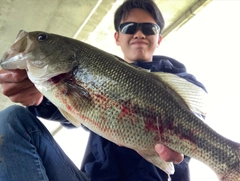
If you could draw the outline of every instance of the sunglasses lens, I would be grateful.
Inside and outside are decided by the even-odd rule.
[[[143,23],[141,26],[141,28],[142,32],[146,35],[155,35],[159,33],[158,27],[154,24],[150,23]]]
[[[124,23],[120,25],[120,31],[124,34],[134,34],[136,32],[137,28],[137,24],[135,23]]]
[[[139,23],[129,22],[125,22],[127,23],[122,23],[119,28],[120,32],[124,34],[132,34],[137,33],[135,32],[139,29],[141,29],[142,32],[146,35],[155,35],[159,33],[160,31],[160,29],[158,25],[153,23]]]

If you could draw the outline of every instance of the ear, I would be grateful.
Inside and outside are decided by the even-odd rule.
[[[115,32],[114,34],[115,42],[118,46],[120,45],[119,38],[119,32]]]
[[[162,40],[162,36],[160,34],[158,40],[158,44],[159,46]]]

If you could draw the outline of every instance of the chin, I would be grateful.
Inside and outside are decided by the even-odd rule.
[[[152,57],[148,57],[144,56],[141,55],[141,56],[132,57],[134,58],[131,60],[135,60],[135,62],[151,62],[152,61]]]
[[[138,58],[137,60],[136,58],[134,62],[151,62],[149,60],[143,59]]]

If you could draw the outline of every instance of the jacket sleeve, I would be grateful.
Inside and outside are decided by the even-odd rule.
[[[74,128],[75,126],[68,121],[60,112],[57,107],[50,102],[45,96],[43,99],[43,100],[40,105],[36,106],[31,106],[27,107],[28,110],[35,115],[41,118],[43,118],[49,120],[56,121],[63,125],[65,127],[70,128]]]

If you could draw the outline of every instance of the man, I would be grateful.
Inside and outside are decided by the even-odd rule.
[[[0,82],[2,86],[3,93],[7,96],[14,102],[18,102],[28,107],[26,108],[17,106],[13,106],[1,112],[0,131],[1,144],[0,145],[0,180],[29,180],[33,181],[38,180],[69,180],[88,180],[88,175],[94,181],[111,181],[124,181],[151,180],[167,181],[168,177],[165,173],[144,159],[134,151],[124,147],[120,147],[91,132],[82,165],[81,172],[64,153],[41,122],[36,117],[36,115],[45,118],[58,121],[63,125],[69,127],[74,127],[59,112],[54,105],[45,98],[42,95],[28,79],[25,71],[19,70],[10,71],[0,70]],[[121,47],[123,52],[125,61],[132,63],[152,71],[163,71],[175,73],[204,88],[194,77],[186,73],[184,65],[171,58],[161,56],[153,57],[153,53],[160,43],[162,38],[160,34],[164,26],[164,21],[160,11],[156,5],[152,0],[127,0],[118,9],[115,14],[115,26],[116,32],[114,36],[117,44]],[[156,145],[156,150],[164,160],[178,163],[182,161],[183,155],[175,152],[162,145]],[[173,181],[185,181],[189,180],[188,172],[187,157],[183,162],[176,167],[176,173],[172,178]]]

